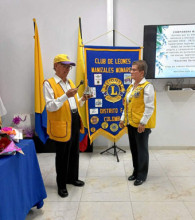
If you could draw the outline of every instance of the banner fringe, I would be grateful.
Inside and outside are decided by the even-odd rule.
[[[127,133],[127,127],[126,127],[123,129],[115,136],[106,131],[101,128],[99,129],[93,134],[89,136],[90,142],[90,144],[99,136],[101,135],[110,140],[111,141],[116,143],[123,135]]]

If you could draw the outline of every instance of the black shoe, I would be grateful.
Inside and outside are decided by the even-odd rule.
[[[137,178],[133,175],[132,175],[128,177],[128,180],[131,181],[135,180]]]
[[[72,184],[72,185],[80,187],[84,186],[85,183],[84,182],[80,180],[75,180],[77,181],[70,182],[67,184]]]
[[[142,180],[137,180],[139,179],[135,180],[134,185],[137,186],[143,184],[144,181]]]
[[[67,189],[58,189],[58,195],[63,198],[68,196],[68,192]]]

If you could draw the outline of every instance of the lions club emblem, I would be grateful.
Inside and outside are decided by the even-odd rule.
[[[95,127],[92,127],[91,130],[92,134],[93,133],[96,131]]]
[[[124,85],[123,84],[121,80],[117,78],[109,78],[111,79],[106,80],[101,90],[102,94],[103,93],[106,100],[113,103],[120,101],[125,91]]]
[[[116,132],[118,129],[118,125],[116,123],[112,123],[110,126],[110,130],[113,132]]]
[[[90,120],[91,124],[97,124],[99,122],[99,118],[97,116],[93,116]]]
[[[103,122],[101,125],[101,126],[103,129],[107,129],[108,127],[108,123],[107,122]]]

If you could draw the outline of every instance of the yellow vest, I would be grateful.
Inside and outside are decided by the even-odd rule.
[[[125,127],[127,124],[127,118],[128,116],[129,124],[134,127],[138,127],[140,123],[140,121],[143,116],[143,115],[145,109],[144,98],[144,90],[145,86],[149,84],[151,82],[146,81],[145,83],[141,84],[139,84],[137,88],[134,90],[132,92],[129,99],[129,103],[127,105],[126,97],[129,92],[133,86],[132,83],[127,89],[126,94],[124,100],[124,104],[125,122]],[[155,91],[154,100],[154,110],[152,115],[145,126],[145,128],[154,128],[156,124],[156,93]]]
[[[71,108],[67,99],[62,106],[61,108],[56,111],[52,112],[47,111],[47,132],[50,138],[50,139],[62,142],[66,142],[70,140],[71,136],[72,122]],[[54,92],[54,98],[56,99],[64,94],[64,91],[60,85],[61,84],[56,84],[54,78],[49,78],[48,81]],[[79,114],[80,116],[80,110],[78,101],[76,93],[74,97],[75,98]],[[81,127],[80,132],[84,134],[84,127],[82,121],[81,122]],[[75,86],[71,80],[69,80],[69,81],[71,88],[75,88]]]

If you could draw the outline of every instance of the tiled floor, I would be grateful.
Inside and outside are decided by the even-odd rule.
[[[120,162],[117,162],[116,157],[110,154],[99,154],[104,148],[98,149],[94,148],[94,153],[80,153],[80,179],[85,180],[85,186],[81,188],[70,185],[67,185],[69,196],[65,198],[58,197],[55,179],[55,154],[51,153],[43,154],[38,154],[39,162],[47,193],[48,196],[42,209],[33,208],[29,213],[26,220],[190,220],[195,219],[195,150],[150,150],[150,165],[148,179],[142,186],[134,186],[133,183],[127,180],[132,171],[131,155],[127,148],[125,153],[120,152],[119,155]]]

